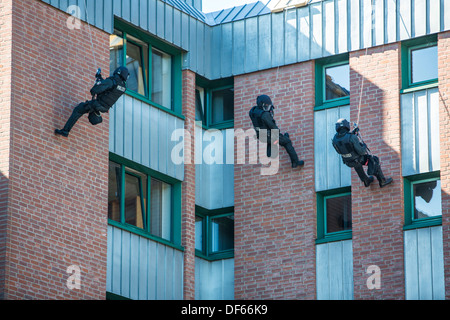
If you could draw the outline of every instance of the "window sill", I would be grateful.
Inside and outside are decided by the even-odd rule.
[[[346,232],[344,233],[336,234],[332,235],[328,235],[320,239],[316,239],[315,244],[322,244],[332,242],[334,242],[346,240],[351,240],[352,238],[352,233],[350,232]]]
[[[180,113],[157,104],[153,102],[146,97],[142,96],[142,95],[130,90],[126,90],[126,94],[130,96],[154,107],[169,114],[179,118],[183,120],[185,120],[185,116],[181,114]]]
[[[234,258],[234,250],[229,250],[212,254],[206,255],[202,252],[196,249],[195,252],[196,257],[209,261],[214,261],[221,260],[230,259]]]
[[[438,87],[438,81],[436,80],[432,80],[434,81],[429,81],[412,85],[407,88],[400,90],[400,94],[404,94],[422,90],[424,90]]]
[[[126,224],[121,223],[114,220],[108,219],[108,224],[115,227],[132,233],[141,236],[145,238],[162,244],[183,252],[184,251],[184,247],[175,244],[169,241],[150,234],[144,230],[134,226]]]
[[[350,97],[343,97],[345,98],[341,98],[325,102],[322,105],[314,107],[314,111],[318,111],[331,108],[343,106],[351,104],[350,103]]]
[[[442,225],[442,217],[440,216],[441,217],[437,217],[420,220],[413,221],[413,222],[404,226],[403,229],[404,231],[430,227],[438,226]]]

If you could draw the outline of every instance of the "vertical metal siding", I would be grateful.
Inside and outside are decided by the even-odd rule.
[[[107,276],[107,291],[116,294],[135,300],[153,300],[157,299],[168,300],[179,300],[183,299],[183,253],[167,246],[114,227],[108,226]]]
[[[401,98],[402,149],[402,168],[403,176],[407,176],[415,174],[431,172],[440,170],[440,146],[439,123],[439,93],[437,88],[403,94]]]
[[[353,261],[352,240],[333,242],[324,244],[316,245],[316,278],[317,300],[353,300]]]
[[[334,108],[318,111],[315,112],[314,134],[315,140],[315,185],[316,191],[321,191],[349,186],[351,185],[351,169],[344,165],[341,158],[332,145],[331,141],[335,134],[335,130],[334,129],[336,121],[340,118],[349,118],[350,112],[350,106],[344,106],[342,107]]]
[[[199,258],[195,258],[195,300],[234,300],[234,259],[229,259],[214,261],[209,261]]]
[[[245,9],[229,16],[217,25],[207,25],[207,19],[193,9],[188,10],[173,1],[172,5],[161,0],[130,0],[96,1],[88,0],[87,11],[90,23],[110,33],[113,31],[114,15],[127,21],[187,51],[183,68],[188,68],[210,79],[216,79],[308,60],[378,45],[390,43],[450,29],[450,2],[443,0],[327,0],[312,3],[306,7],[285,10],[281,13],[263,14],[248,18]],[[81,19],[85,20],[84,0],[72,1],[40,0],[66,11],[69,5],[74,4],[81,8]]]
[[[443,249],[442,226],[425,228],[406,231],[404,233],[405,269],[406,300],[445,300],[445,286]]]
[[[177,129],[184,128],[184,121],[161,110],[129,96],[123,96],[110,111],[110,132],[109,151],[177,179],[182,181],[184,177],[184,164],[174,164],[171,157],[172,148],[179,142],[175,141],[171,141],[171,135]]]

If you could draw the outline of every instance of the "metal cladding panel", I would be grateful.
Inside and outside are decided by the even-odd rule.
[[[153,300],[157,299],[170,300],[181,300],[183,297],[183,253],[180,251],[151,240],[112,226],[108,226],[107,274],[106,291],[135,300]]]
[[[445,294],[444,260],[443,247],[442,225],[437,227],[423,228],[406,231],[404,231],[405,287],[406,300],[445,300]]]
[[[288,9],[280,13],[270,13],[261,2],[228,9],[216,13],[204,14],[190,5],[193,1],[169,0],[104,0],[98,1],[88,0],[88,7],[84,7],[84,0],[41,0],[66,12],[69,5],[76,5],[80,8],[79,15],[83,21],[88,16],[90,23],[110,33],[112,33],[115,15],[186,51],[183,67],[203,75],[211,80],[308,60],[413,38],[433,33],[450,30],[450,2],[445,0],[334,0],[314,1],[305,7]]]
[[[195,260],[195,300],[234,300],[234,259],[229,259],[214,261],[209,261],[196,257]]]
[[[440,145],[439,122],[439,93],[437,88],[414,92],[401,95],[401,114],[402,136],[402,168],[403,176],[407,176],[421,173],[425,173],[440,170]]]
[[[183,164],[175,164],[172,160],[171,153],[177,142],[171,140],[172,134],[175,130],[184,127],[184,121],[161,110],[129,96],[123,96],[110,111],[110,132],[109,151],[116,154],[181,181],[183,180],[184,176]]]
[[[316,191],[323,191],[343,187],[351,186],[351,169],[344,164],[332,145],[332,139],[335,134],[335,123],[340,118],[349,118],[350,114],[350,106],[344,106],[342,107],[327,109],[315,112],[314,134],[315,138],[315,185]]]
[[[324,244],[316,245],[316,276],[317,298],[319,300],[353,300],[353,261],[352,240],[347,240],[345,241],[332,242]]]

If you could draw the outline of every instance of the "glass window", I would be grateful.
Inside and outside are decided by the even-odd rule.
[[[196,89],[196,112],[195,117],[196,121],[200,121],[204,122],[205,118],[205,112],[206,94],[205,89],[197,86]]]
[[[150,229],[150,233],[161,238],[169,240],[171,237],[171,214],[172,210],[171,205],[172,192],[171,185],[155,179],[151,178],[151,189]]]
[[[231,88],[224,89],[212,91],[211,112],[211,124],[215,124],[226,121],[233,120],[234,118],[234,90],[235,89]]]
[[[124,56],[123,57],[124,51],[123,43],[124,45],[123,35],[120,31],[116,30],[115,31],[110,37],[110,74],[112,75],[115,70],[120,66],[123,64]]]
[[[204,222],[204,218],[197,216],[196,215],[195,222],[195,249],[203,252],[203,232]]]
[[[442,215],[441,187],[441,180],[435,180],[433,181],[413,183],[413,188],[414,210],[414,220],[436,217]]]
[[[121,217],[120,216],[120,196],[121,188],[120,184],[121,180],[121,166],[115,163],[111,162],[109,164],[109,177],[108,200],[108,218],[116,221],[120,221]]]
[[[152,95],[151,100],[156,103],[167,108],[171,108],[171,95],[172,85],[171,81],[172,67],[172,59],[170,55],[156,49],[152,47]]]
[[[125,216],[125,223],[144,229],[144,214],[145,210],[144,201],[144,195],[147,193],[142,189],[144,189],[141,177],[130,173],[125,173],[125,196],[124,200]]]
[[[211,218],[211,252],[214,253],[232,249],[234,248],[234,216],[228,215],[229,216],[217,217]]]
[[[344,64],[342,65],[325,67],[325,101],[350,96],[350,82],[349,80],[350,76],[349,68],[349,64]]]
[[[146,82],[145,69],[148,59],[148,45],[137,39],[127,34],[126,61],[126,65],[129,71],[129,78],[127,82],[127,88],[144,96],[146,96]]]
[[[338,196],[330,197],[325,199],[326,225],[326,234],[344,231],[351,230],[352,226],[352,214],[351,195],[345,195],[343,196]]]
[[[434,80],[438,78],[438,53],[437,46],[436,45],[432,46],[423,48],[411,49],[411,83],[413,84],[426,81]]]

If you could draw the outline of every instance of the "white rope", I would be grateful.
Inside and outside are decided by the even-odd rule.
[[[362,79],[361,82],[361,86],[359,102],[358,109],[358,115],[356,125],[359,125],[361,109],[362,97],[364,87],[365,79],[363,75],[361,74]],[[367,57],[368,52],[368,48],[366,48],[365,56],[366,55]]]
[[[90,39],[92,52],[95,65],[98,67],[97,61],[96,60],[94,46],[92,37],[91,26],[89,22],[88,12],[87,5],[87,0],[84,0],[85,5],[85,9],[86,21],[88,25],[88,31]]]

